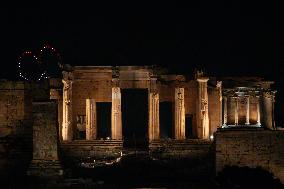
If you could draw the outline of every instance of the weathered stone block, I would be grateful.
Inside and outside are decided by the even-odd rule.
[[[33,102],[33,116],[34,120],[33,125],[33,159],[30,166],[28,170],[28,175],[41,176],[56,176],[64,174],[58,158],[58,147],[57,116],[57,103],[53,101],[48,102]]]

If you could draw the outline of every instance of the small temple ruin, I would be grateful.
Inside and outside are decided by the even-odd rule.
[[[201,71],[184,75],[175,74],[159,67],[151,66],[70,66],[62,71],[62,76],[50,78],[37,82],[0,80],[0,134],[2,138],[13,136],[30,138],[33,143],[29,148],[33,152],[32,161],[28,169],[28,174],[33,175],[57,174],[62,176],[64,168],[60,163],[87,158],[95,158],[108,156],[119,157],[124,150],[131,149],[149,151],[152,155],[178,157],[207,157],[209,153],[215,155],[216,172],[221,171],[224,166],[229,165],[252,166],[261,166],[272,172],[283,181],[284,177],[284,165],[282,145],[284,144],[283,131],[276,127],[274,119],[274,106],[276,91],[270,89],[274,81],[267,81],[259,77],[227,77],[219,78],[205,74]],[[53,169],[57,173],[49,172],[44,172],[44,167]],[[254,149],[262,149],[260,152]],[[270,156],[266,154],[275,154]]]

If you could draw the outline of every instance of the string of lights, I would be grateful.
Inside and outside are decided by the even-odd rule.
[[[25,80],[29,81],[27,80],[30,80],[27,78],[29,77],[24,74],[26,73],[23,73],[23,69],[24,65],[22,63],[23,59],[27,57],[31,57],[36,63],[39,63],[38,59],[39,60],[37,56],[30,51],[26,51],[22,53],[19,58],[18,64],[19,76]]]
[[[18,65],[19,76],[25,80],[28,81],[33,80],[32,77],[27,76],[23,71],[23,66],[24,68],[25,64],[23,64],[23,59],[27,57],[31,57],[34,62],[41,68],[42,68],[42,72],[40,74],[39,78],[36,79],[39,81],[43,79],[47,79],[49,78],[48,75],[47,70],[44,69],[44,58],[43,54],[46,53],[51,53],[51,54],[56,56],[58,66],[61,66],[61,57],[59,52],[53,47],[48,44],[45,44],[40,50],[38,54],[38,56],[34,53],[31,51],[26,51],[21,54],[19,58]]]

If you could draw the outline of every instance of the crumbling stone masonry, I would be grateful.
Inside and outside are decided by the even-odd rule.
[[[32,161],[28,170],[28,175],[43,176],[51,176],[62,175],[63,173],[58,157],[58,143],[57,120],[57,103],[53,101],[48,102],[33,102],[33,116],[34,120],[33,127],[33,157]]]
[[[224,130],[222,131],[217,131],[215,134],[216,156],[216,173],[220,172],[226,166],[237,166],[242,167],[247,166],[253,168],[260,167],[274,174],[283,184],[284,180],[284,147],[283,149],[284,141],[284,131],[276,130],[253,130]]]

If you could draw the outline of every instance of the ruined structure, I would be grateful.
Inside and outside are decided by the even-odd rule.
[[[21,127],[34,124],[34,133],[39,124],[48,125],[55,124],[58,132],[51,131],[54,127],[50,126],[51,138],[58,137],[60,153],[63,159],[110,156],[116,156],[124,149],[130,148],[150,150],[153,154],[158,151],[171,156],[206,156],[212,152],[211,147],[216,135],[216,159],[218,172],[227,164],[218,162],[223,149],[219,139],[223,137],[222,132],[236,130],[240,132],[253,132],[257,136],[258,132],[266,130],[276,130],[274,119],[274,103],[275,91],[270,89],[273,82],[254,77],[230,78],[217,78],[209,76],[200,71],[187,75],[172,74],[156,67],[144,66],[121,66],[117,67],[105,66],[76,66],[62,72],[62,78],[52,78],[36,86],[31,83],[20,81],[13,82],[9,81],[0,81],[0,131],[1,137],[11,135],[16,131],[14,126]],[[41,140],[48,130],[42,130],[43,133],[34,135],[34,152],[33,163],[39,159],[44,160],[45,156],[58,163],[57,144],[53,139],[48,149],[52,149],[50,154],[42,154],[38,152]],[[48,111],[53,115],[57,114],[56,123],[50,121],[46,123],[39,120],[41,110]],[[40,108],[44,104],[36,103],[32,107],[32,102],[46,100],[54,100],[57,104],[52,103]],[[237,134],[232,142],[237,141],[238,136],[243,136]],[[57,106],[57,111],[52,110],[52,106]],[[46,114],[47,117],[42,119],[54,119]],[[275,131],[272,135],[278,133],[283,131]],[[277,146],[284,144],[278,141]],[[44,89],[38,91],[39,86]],[[59,165],[57,168],[61,174]],[[278,166],[283,167],[284,163]],[[274,139],[278,137],[269,137]]]

